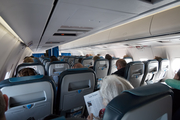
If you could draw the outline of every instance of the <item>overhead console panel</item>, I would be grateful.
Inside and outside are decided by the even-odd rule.
[[[150,31],[153,36],[156,35],[161,35],[175,33],[180,32],[180,7],[176,7],[178,8],[171,9],[167,11],[157,14],[153,16],[153,20],[152,22]]]

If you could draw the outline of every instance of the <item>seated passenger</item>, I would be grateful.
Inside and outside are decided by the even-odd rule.
[[[111,59],[112,61],[112,56],[108,54],[106,54],[105,59],[109,60],[109,63]]]
[[[78,62],[81,63],[82,63],[82,59],[84,58],[79,58]]]
[[[25,57],[23,63],[29,63],[34,62],[32,58],[30,57]]]
[[[62,57],[60,61],[64,61],[64,57],[66,56],[62,56]]]
[[[165,80],[166,84],[172,87],[172,91],[174,92],[173,104],[173,108],[172,115],[172,117],[173,115],[172,120],[179,120],[180,116],[180,101],[179,103],[180,99],[180,70],[178,70],[178,71],[175,75],[173,79],[169,79]]]
[[[0,93],[0,120],[6,120],[5,114],[5,110],[6,112],[8,108],[8,96],[6,94],[2,94],[1,90]]]
[[[115,75],[108,75],[110,76],[106,76],[103,80],[102,85],[101,83],[100,94],[102,96],[103,100],[103,105],[106,106],[107,106],[107,105],[111,100],[117,96],[123,92],[121,91],[133,89],[133,87],[128,81],[121,77],[119,77]],[[93,120],[93,114],[91,114],[86,118],[89,120]],[[100,116],[100,118],[104,117],[102,116],[104,115]],[[102,110],[101,111],[102,113]]]
[[[50,62],[56,61],[60,61],[54,56],[52,56],[50,57],[51,61]]]
[[[83,68],[83,65],[80,63],[76,63],[75,65],[74,63],[73,69],[79,68]]]
[[[31,76],[36,75],[36,73],[34,69],[30,68],[23,68],[25,69],[21,69],[18,73],[19,73],[18,76],[20,77],[27,76]]]
[[[117,71],[111,74],[119,75],[117,76],[124,77],[126,64],[127,64],[125,60],[123,59],[118,59],[116,62]]]
[[[153,59],[156,59],[159,63],[161,59],[162,61],[162,58],[158,56],[154,56],[156,57]]]
[[[86,58],[90,57],[89,56],[89,54],[86,54]]]
[[[96,56],[93,57],[94,62],[94,64],[96,60],[100,59],[100,57]],[[93,68],[95,67],[91,66],[88,68],[95,69]]]

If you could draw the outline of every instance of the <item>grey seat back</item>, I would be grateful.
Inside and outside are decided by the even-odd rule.
[[[161,79],[165,78],[169,69],[169,60],[167,59],[163,59],[159,61],[159,68],[158,72],[155,77],[155,82],[159,82]]]
[[[144,63],[140,61],[133,61],[135,62],[131,62],[126,65],[125,70],[125,77],[124,75],[125,79],[126,79],[135,87],[133,88],[139,87],[141,83],[144,73]]]
[[[49,60],[48,62],[46,62],[45,66],[45,70],[48,75],[48,69],[50,62]]]
[[[17,67],[15,76],[18,77],[18,72],[23,69],[26,68],[33,68],[36,72],[37,74],[41,75],[45,75],[45,70],[44,66],[40,63],[23,63],[19,65],[17,66],[19,67]]]
[[[109,66],[108,75],[109,75],[115,72],[116,71],[117,71],[116,65],[116,61],[120,58],[112,58],[109,62]]]
[[[172,110],[172,99],[173,93],[171,89],[165,85],[160,83],[155,83],[157,84],[153,84],[145,86],[144,86],[134,89],[127,91],[125,91],[121,94],[115,98],[107,105],[104,115],[103,120],[171,120]]]
[[[61,73],[58,84],[57,98],[57,102],[58,104],[56,109],[59,111],[61,111],[61,113],[81,106],[85,106],[84,99],[84,95],[88,94],[94,91],[94,88],[96,83],[95,79],[96,79],[94,71],[88,68],[79,68],[77,69],[69,69]]]
[[[141,85],[153,84],[154,83],[154,79],[156,74],[158,71],[158,61],[156,60],[149,60],[145,62],[144,61],[145,66],[145,70],[142,82],[141,81]]]
[[[103,77],[107,76],[109,67],[109,61],[106,59],[99,59],[95,61],[94,66],[94,70],[96,74],[96,78],[98,79],[101,78],[105,78]]]
[[[68,62],[71,67],[74,65],[75,61],[75,56],[71,56],[68,58]]]
[[[95,66],[94,65],[94,60],[91,58],[84,58],[82,61],[82,65],[85,67]]]
[[[48,75],[51,76],[54,74],[58,73],[58,74],[70,68],[69,64],[67,62],[55,61],[50,63],[49,62],[48,71]]]
[[[64,59],[65,62],[69,62],[68,61],[69,56],[65,56]]]
[[[126,61],[126,63],[132,62],[134,60],[130,57],[126,57],[122,58]]]
[[[11,78],[0,82],[0,88],[3,94],[5,94],[8,96],[9,100],[8,110],[5,113],[6,119],[9,120],[26,120],[30,118],[35,118],[33,119],[37,120],[41,119],[50,114],[53,114],[53,107],[55,92],[55,87],[53,81],[49,78],[51,77],[40,75],[36,75],[38,76],[30,76],[15,78]]]

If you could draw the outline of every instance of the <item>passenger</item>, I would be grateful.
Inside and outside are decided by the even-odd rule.
[[[32,58],[30,57],[25,57],[23,63],[30,63],[34,62]]]
[[[66,56],[62,56],[62,57],[60,61],[64,61],[64,57]]]
[[[94,64],[96,60],[100,59],[100,57],[96,56],[93,57],[94,62]],[[88,68],[95,69],[93,68],[95,67],[91,66]]]
[[[60,61],[54,56],[52,56],[50,57],[51,61],[50,62],[56,61]]]
[[[177,73],[175,75],[173,79],[180,80],[180,68]]]
[[[127,55],[127,54],[123,56],[123,59],[130,56]]]
[[[100,54],[97,54],[98,57],[100,57]]]
[[[118,59],[116,62],[117,71],[111,74],[119,75],[117,76],[124,77],[125,72],[125,68],[127,64],[125,60],[123,59]]]
[[[81,63],[82,63],[82,59],[84,58],[79,58],[78,62]]]
[[[159,63],[162,59],[162,58],[158,56],[154,56],[156,57],[153,59],[156,59]]]
[[[179,103],[180,99],[180,68],[177,73],[175,75],[173,79],[169,79],[165,80],[166,84],[172,87],[172,90],[174,94],[173,99],[173,107],[172,116],[172,120],[179,120],[180,116],[180,101]]]
[[[86,54],[86,58],[90,57],[89,56],[89,54]]]
[[[110,76],[106,76],[103,80],[102,85],[101,83],[100,94],[102,96],[103,100],[103,104],[106,108],[107,105],[111,100],[117,96],[123,92],[121,91],[133,89],[133,87],[128,81],[121,77],[119,77],[115,75],[108,75]],[[93,114],[90,114],[87,118],[87,120],[93,120]],[[104,115],[100,116],[100,118],[104,117],[102,116]],[[101,111],[102,113],[102,110]]]
[[[29,57],[34,58],[33,54],[32,56]]]
[[[19,78],[20,77],[27,76],[31,76],[36,75],[36,71],[34,69],[30,68],[23,68],[25,69],[21,69],[18,73]]]
[[[74,63],[73,69],[78,68],[83,68],[83,65],[80,63],[76,63],[75,65]]]
[[[1,90],[0,93],[0,120],[6,120],[5,114],[5,110],[6,112],[8,108],[8,96],[6,94],[2,94]]]
[[[105,59],[110,60],[108,61],[112,60],[112,56],[108,54],[106,54]]]

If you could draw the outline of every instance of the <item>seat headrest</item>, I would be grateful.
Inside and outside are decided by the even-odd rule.
[[[133,110],[142,106],[146,105],[151,102],[161,98],[167,95],[169,95],[173,96],[173,93],[171,89],[167,86],[163,84],[159,83],[155,83],[155,84],[148,85],[141,87],[130,90],[129,91],[125,91],[118,96],[116,97],[107,105],[103,119],[105,120],[112,119],[120,120],[127,112]]]

